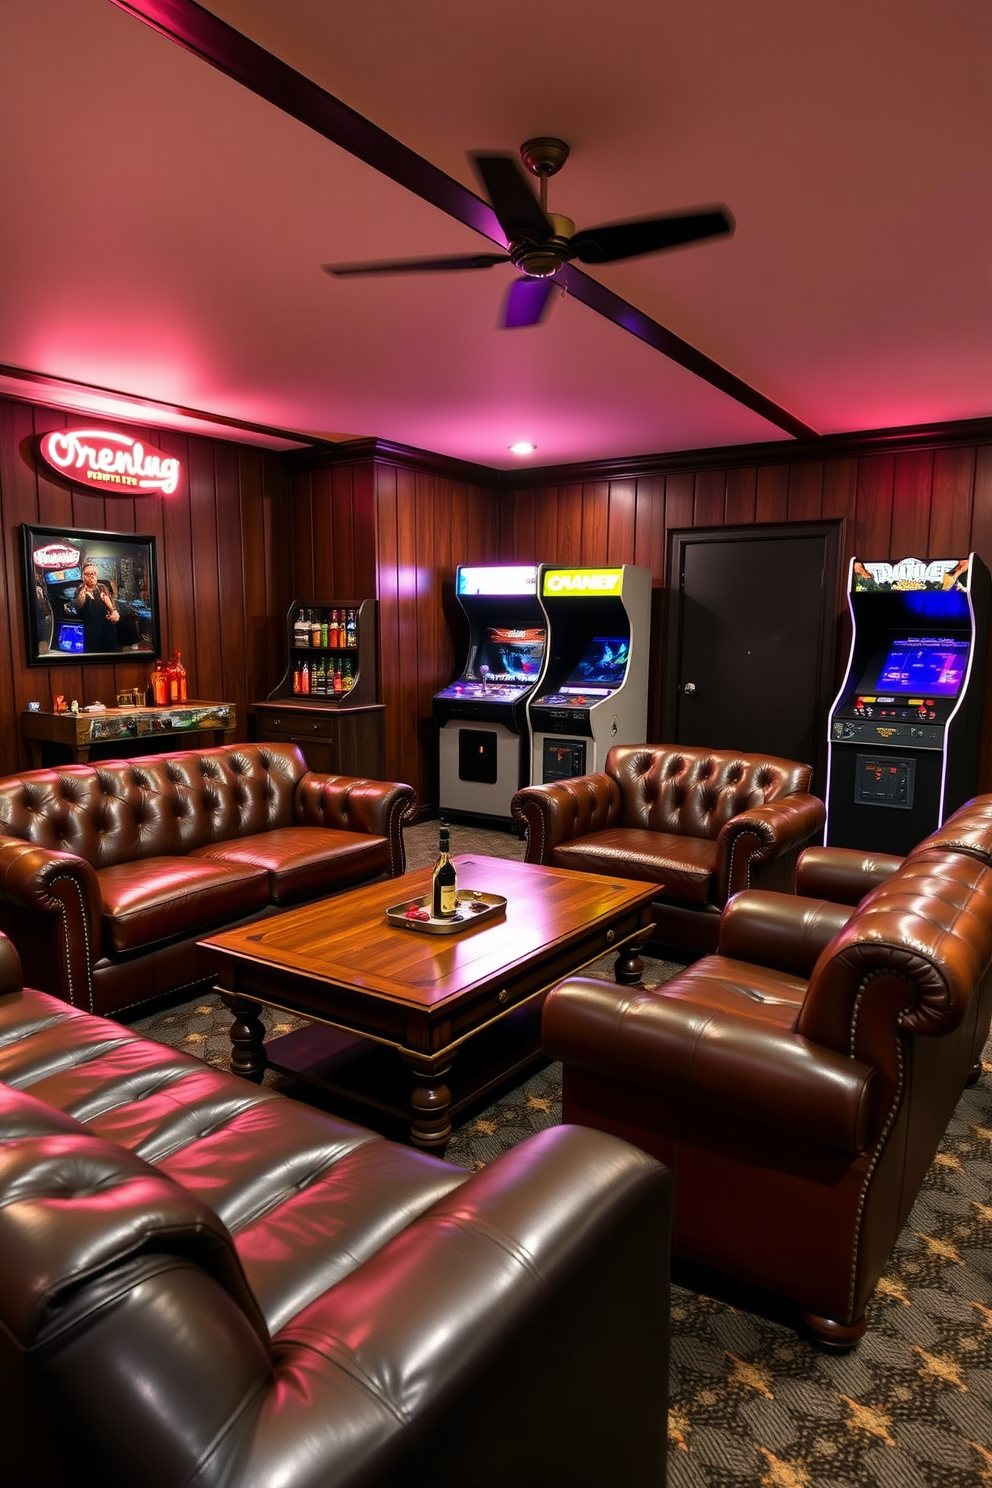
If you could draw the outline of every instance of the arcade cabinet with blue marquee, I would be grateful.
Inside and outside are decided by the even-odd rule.
[[[456,596],[467,617],[470,629],[468,655],[461,675],[433,698],[433,714],[439,728],[440,807],[443,816],[454,818],[469,816],[510,822],[510,803],[516,790],[530,783],[530,743],[526,710],[527,699],[542,675],[545,657],[546,621],[537,596],[537,566],[457,567]]]
[[[647,700],[651,613],[651,572],[634,566],[570,569],[545,566],[541,570],[540,593],[549,633],[547,666],[540,689],[535,689],[528,706],[532,735],[532,780],[540,784],[602,770],[608,748],[617,743],[642,743],[647,739]]]
[[[908,558],[897,563],[851,560],[848,599],[854,633],[846,677],[830,713],[825,838],[828,845],[905,854],[976,792],[990,607],[990,574],[984,563],[974,555],[928,561]]]

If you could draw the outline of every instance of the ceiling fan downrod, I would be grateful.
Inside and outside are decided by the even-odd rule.
[[[539,180],[539,203],[553,230],[553,236],[537,244],[525,242],[510,245],[511,259],[518,270],[532,277],[544,278],[553,276],[569,256],[569,241],[575,232],[575,222],[562,214],[550,213],[547,206],[549,178],[558,173],[569,157],[570,149],[566,142],[554,137],[536,137],[524,142],[520,149],[520,156],[524,165]]]

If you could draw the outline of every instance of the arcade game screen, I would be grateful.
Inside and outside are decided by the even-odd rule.
[[[482,666],[487,667],[489,681],[526,684],[535,682],[540,672],[545,648],[546,632],[544,628],[521,629],[489,627],[485,639],[478,645],[468,676],[479,680]]]
[[[620,687],[624,680],[629,658],[629,639],[618,637],[598,637],[589,642],[581,659],[564,684],[563,691],[579,691],[593,686],[611,688]]]
[[[970,641],[942,638],[913,637],[894,640],[873,685],[878,692],[948,697],[956,697],[962,684],[967,666]]]

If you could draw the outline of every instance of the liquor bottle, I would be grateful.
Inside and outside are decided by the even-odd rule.
[[[294,662],[293,680],[293,694],[299,694],[302,690],[302,668],[298,657]]]
[[[333,671],[333,695],[340,696],[343,691],[343,682],[341,661],[338,659],[334,662]]]
[[[321,644],[321,626],[319,612],[314,610],[311,615],[311,643],[314,648],[319,648]]]
[[[346,642],[349,647],[353,648],[357,648],[357,613],[353,608],[347,611],[346,628]]]
[[[304,612],[301,607],[297,612],[294,622],[293,635],[293,645],[298,648],[304,645],[303,636],[305,625],[305,619]]]
[[[344,659],[342,667],[342,691],[346,693],[350,691],[354,684],[354,678],[351,657]]]
[[[321,646],[326,650],[329,646],[329,620],[327,610],[322,613],[321,632]]]
[[[327,683],[327,670],[325,658],[322,655],[317,670],[316,687],[313,689],[318,696],[326,696],[328,690]]]
[[[329,645],[333,648],[337,648],[340,644],[340,636],[339,613],[336,608],[332,612],[329,630]]]
[[[447,826],[441,826],[439,834],[439,853],[432,872],[432,895],[431,910],[433,918],[453,918],[456,912],[456,872],[449,855],[449,831]]]
[[[168,681],[168,704],[173,705],[182,702],[185,698],[185,670],[181,662],[180,653],[177,649],[166,668],[166,673]]]
[[[169,685],[167,672],[160,658],[156,662],[151,674],[151,684],[154,706],[167,706],[169,702]]]
[[[310,670],[308,661],[304,659],[301,671],[301,694],[310,694]]]

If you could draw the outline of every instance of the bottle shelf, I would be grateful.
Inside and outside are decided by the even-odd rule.
[[[323,708],[335,711],[374,704],[377,700],[376,657],[376,600],[368,599],[339,601],[293,601],[286,618],[287,667],[283,678],[267,699],[314,709]],[[339,627],[330,625],[330,616],[339,616],[340,632],[336,643],[324,644],[319,632],[315,645],[316,621],[320,620],[320,628],[334,636]],[[320,673],[323,689],[315,691],[313,671]],[[345,632],[341,617],[347,618],[348,640],[340,640]],[[341,676],[342,685],[335,689],[334,676]],[[305,666],[307,673],[305,691],[302,674]]]

